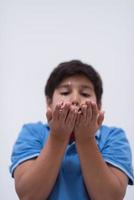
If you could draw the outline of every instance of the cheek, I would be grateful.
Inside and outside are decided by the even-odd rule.
[[[95,96],[91,96],[91,97],[84,99],[86,98],[82,99],[82,104],[83,104],[87,101],[91,101],[97,103],[97,100]]]
[[[55,104],[56,103],[60,103],[63,102],[64,103],[68,102],[70,98],[69,98],[68,94],[67,96],[61,95],[56,95],[54,99]]]
[[[64,102],[62,103],[64,103],[68,102],[67,97],[66,99],[63,95],[63,97],[57,95],[53,97],[53,100],[51,106],[52,110],[54,110],[57,104]]]
[[[90,100],[97,103],[96,97],[95,96],[91,96],[93,97],[90,97]]]

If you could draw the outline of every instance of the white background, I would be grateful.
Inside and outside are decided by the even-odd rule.
[[[43,93],[44,86],[47,78],[51,70],[58,64],[63,61],[67,61],[71,59],[79,59],[93,65],[100,73],[103,79],[104,84],[103,107],[105,111],[105,123],[109,125],[114,125],[119,126],[126,130],[127,134],[132,150],[134,149],[134,92],[133,93],[134,80],[133,76],[134,70],[134,0],[43,0],[11,0],[0,0],[0,134],[0,200],[18,200],[14,188],[14,182],[11,178],[8,169],[10,162],[11,149],[20,129],[23,124],[28,122],[45,121],[45,99]],[[132,200],[134,193],[134,188],[129,186],[126,195],[125,200]]]

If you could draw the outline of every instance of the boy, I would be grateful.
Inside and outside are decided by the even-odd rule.
[[[104,113],[101,109],[101,101],[103,90],[100,76],[93,67],[78,60],[72,60],[72,61],[61,63],[55,68],[48,79],[45,89],[45,93],[47,104],[47,116],[48,124],[36,123],[24,125],[14,146],[12,157],[12,164],[10,170],[15,181],[16,192],[21,200],[88,200],[92,199],[99,200],[122,200],[126,192],[127,184],[134,184],[134,179],[131,161],[131,151],[124,132],[121,128],[109,127],[102,125],[104,117]]]

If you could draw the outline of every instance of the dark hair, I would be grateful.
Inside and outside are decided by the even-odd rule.
[[[91,82],[93,84],[95,93],[96,95],[97,100],[97,104],[101,103],[102,94],[103,92],[102,81],[100,76],[98,72],[90,65],[82,62],[78,60],[72,60],[70,61],[61,63],[53,70],[48,79],[46,84],[44,92],[45,92],[46,97],[52,99],[54,91],[65,78],[75,75],[79,74],[82,75],[86,76]]]

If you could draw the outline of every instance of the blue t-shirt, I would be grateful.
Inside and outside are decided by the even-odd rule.
[[[75,140],[67,146],[58,176],[54,187],[48,199],[51,200],[62,200],[60,199],[69,200],[75,200],[73,199],[82,200],[88,200],[90,199],[87,193],[84,182],[80,166],[80,163],[76,149]],[[105,126],[103,125],[96,133],[96,141],[101,154],[105,162],[109,163],[114,166],[118,168],[122,171],[128,176],[129,180],[129,184],[134,184],[134,178],[132,166],[132,158],[130,146],[123,130],[119,128]],[[18,165],[27,160],[37,157],[40,153],[45,144],[50,133],[48,125],[40,122],[36,123],[32,123],[24,125],[18,137],[14,146],[11,158],[12,163],[10,167],[10,171],[13,177],[14,171]]]

